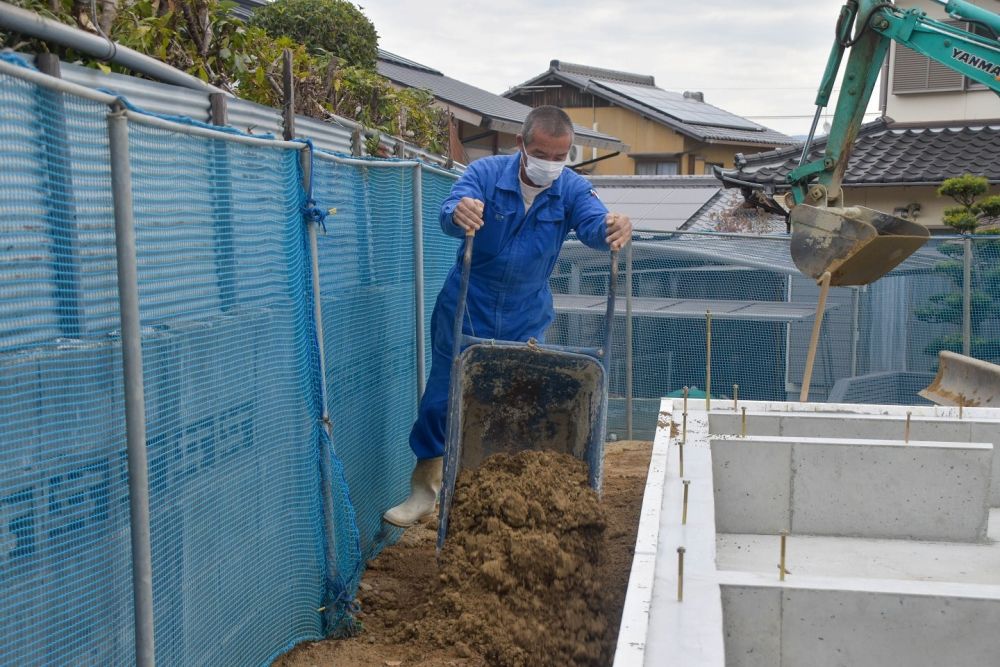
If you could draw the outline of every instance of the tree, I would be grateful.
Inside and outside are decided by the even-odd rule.
[[[995,195],[980,199],[990,190],[987,178],[964,174],[962,176],[946,179],[938,189],[939,196],[949,196],[959,205],[945,209],[944,222],[961,233],[971,235],[971,292],[969,296],[971,333],[970,346],[971,356],[993,362],[1000,361],[1000,337],[990,336],[989,325],[991,320],[996,320],[1000,311],[1000,238],[997,226],[1000,221],[1000,196]],[[925,322],[951,324],[961,327],[964,317],[964,256],[966,244],[961,241],[947,241],[939,246],[939,252],[953,258],[936,264],[934,271],[950,280],[956,286],[952,291],[931,296],[927,305],[915,311],[916,317]],[[963,338],[961,333],[938,336],[925,349],[925,353],[936,356],[941,349],[959,352],[963,350]]]
[[[433,97],[425,90],[397,90],[374,70],[378,36],[368,19],[346,0],[281,0],[258,11],[277,12],[278,19],[248,25],[231,14],[233,3],[226,0],[96,0],[94,17],[90,0],[13,0],[19,6],[91,32],[107,34],[116,42],[159,60],[250,101],[280,108],[283,95],[281,83],[282,52],[287,48],[293,52],[296,113],[323,119],[335,114],[352,119],[378,132],[398,136],[440,155],[447,145],[448,123],[445,113],[433,104]],[[274,37],[262,25],[278,25],[280,17],[288,18],[293,9],[303,11],[319,40],[315,45],[300,39],[314,39],[312,34]],[[0,32],[0,46],[35,52],[51,50],[46,43]],[[107,71],[127,71],[121,67],[62,48],[50,48],[64,60],[77,61]],[[351,33],[339,40],[331,24]]]
[[[360,10],[347,0],[278,0],[256,10],[251,18],[251,25],[258,26],[274,37],[288,37],[305,46],[312,55],[330,55],[342,60],[344,64],[374,70],[377,60],[377,33],[374,26]]]

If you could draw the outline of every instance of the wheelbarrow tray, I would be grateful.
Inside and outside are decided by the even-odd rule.
[[[439,550],[443,545],[457,476],[460,470],[478,468],[487,457],[500,453],[513,454],[526,450],[548,450],[569,454],[588,463],[588,484],[599,494],[602,486],[607,404],[607,374],[598,349],[565,347],[528,342],[493,341],[466,337],[472,343],[453,362],[449,395],[448,420],[438,541]]]

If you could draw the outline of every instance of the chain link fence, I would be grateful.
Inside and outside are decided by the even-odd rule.
[[[729,399],[734,395],[751,400],[798,400],[819,289],[791,264],[788,235],[763,236],[698,232],[678,232],[664,236],[637,234],[630,252],[620,257],[622,276],[615,328],[608,431],[614,437],[628,437],[631,413],[631,437],[651,437],[661,396],[680,395],[685,386],[696,395],[710,383],[712,398]],[[831,288],[810,390],[810,400],[883,404],[924,404],[916,392],[929,384],[936,371],[938,351],[946,349],[1000,363],[1000,236],[977,235],[936,237],[900,266],[869,286]],[[608,257],[571,240],[566,246],[552,280],[558,317],[547,340],[556,344],[576,344],[596,338],[602,322],[608,277]],[[706,373],[708,312],[711,316],[711,377]]]

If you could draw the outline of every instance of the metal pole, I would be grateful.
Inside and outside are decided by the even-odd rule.
[[[282,55],[282,83],[283,95],[282,106],[283,128],[283,137],[286,141],[292,139],[295,134],[295,101],[294,68],[293,54],[289,48],[284,48]]]
[[[625,282],[626,300],[625,341],[625,355],[626,359],[625,378],[626,427],[627,439],[633,440],[633,372],[634,368],[633,353],[633,259],[632,244],[631,239],[626,247],[626,278]]]
[[[706,310],[706,356],[705,397],[706,411],[711,412],[711,351],[712,347],[711,340],[711,312]]]
[[[418,405],[422,394],[425,382],[425,327],[424,274],[423,270],[424,260],[422,216],[423,208],[422,183],[422,166],[418,163],[414,166],[413,187],[413,210],[414,278],[415,328],[416,368],[417,376],[416,391],[416,397]]]
[[[134,225],[127,120],[120,108],[108,114],[109,150],[114,211],[117,271],[120,309],[127,449],[127,458],[132,559],[136,666],[151,667],[155,664],[149,497],[149,482],[146,443],[145,409],[135,230]]]
[[[860,319],[860,287],[852,287],[852,342],[851,347],[850,370],[851,377],[856,377],[858,373],[858,356],[860,337],[859,323]]]
[[[37,38],[45,42],[58,44],[100,59],[119,64],[131,70],[145,74],[159,81],[207,93],[224,91],[156,59],[104,38],[42,16],[34,12],[14,6],[6,2],[0,2],[0,28]]]
[[[962,332],[962,353],[967,356],[971,356],[971,336],[972,332],[971,319],[971,286],[972,264],[972,242],[971,238],[967,236],[963,241],[964,248],[963,259],[963,309]]]

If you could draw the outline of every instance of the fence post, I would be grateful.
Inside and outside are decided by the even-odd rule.
[[[860,336],[859,321],[860,323],[860,293],[861,287],[851,287],[852,293],[851,338],[850,376],[855,378],[858,374],[858,359]]]
[[[118,288],[120,309],[127,449],[127,458],[133,581],[136,666],[151,667],[155,664],[148,469],[146,443],[145,407],[137,267],[137,255],[132,196],[127,116],[122,108],[118,107],[108,115],[109,146],[114,215]]]
[[[962,332],[962,355],[971,356],[971,284],[972,262],[972,242],[971,237],[967,236],[963,239],[963,309]]]
[[[625,339],[625,355],[626,359],[625,382],[626,436],[628,440],[633,440],[633,316],[632,312],[633,302],[633,245],[630,239],[626,246],[626,278],[625,282],[626,300]]]
[[[424,350],[425,346],[424,325],[424,270],[422,214],[423,210],[422,179],[422,168],[419,162],[414,166],[413,187],[413,200],[414,286],[416,367],[417,374],[416,397],[418,406],[423,391],[425,376],[425,361]]]
[[[56,281],[55,294],[59,324],[62,335],[71,338],[79,338],[82,330],[80,300],[80,260],[76,226],[72,221],[76,221],[76,209],[71,170],[65,167],[70,160],[70,143],[67,132],[64,93],[45,87],[38,87],[37,108],[36,112],[45,124],[48,145],[43,154],[46,166],[45,175],[50,196],[46,198],[53,252],[58,260],[55,265]],[[41,72],[55,78],[61,78],[61,65],[57,56],[49,52],[36,55],[35,64]]]
[[[322,310],[318,253],[318,235],[319,221],[307,221],[307,229],[311,269],[311,282],[314,330],[316,345],[319,382],[321,424],[328,443],[332,440],[332,425],[328,405],[328,390],[325,360],[325,337]],[[334,476],[330,453],[320,446],[319,466],[321,494],[323,506],[327,569],[333,571],[326,574],[331,581],[336,573],[335,538],[335,508],[333,496]],[[295,138],[295,129],[293,55],[289,48],[283,51],[283,91],[284,95],[283,137],[286,141]],[[312,146],[308,145],[299,152],[299,160],[302,173],[302,186],[307,198],[312,198]],[[321,611],[327,611],[328,605],[325,599]],[[311,201],[306,205],[315,205]],[[331,592],[328,586],[327,595]]]

